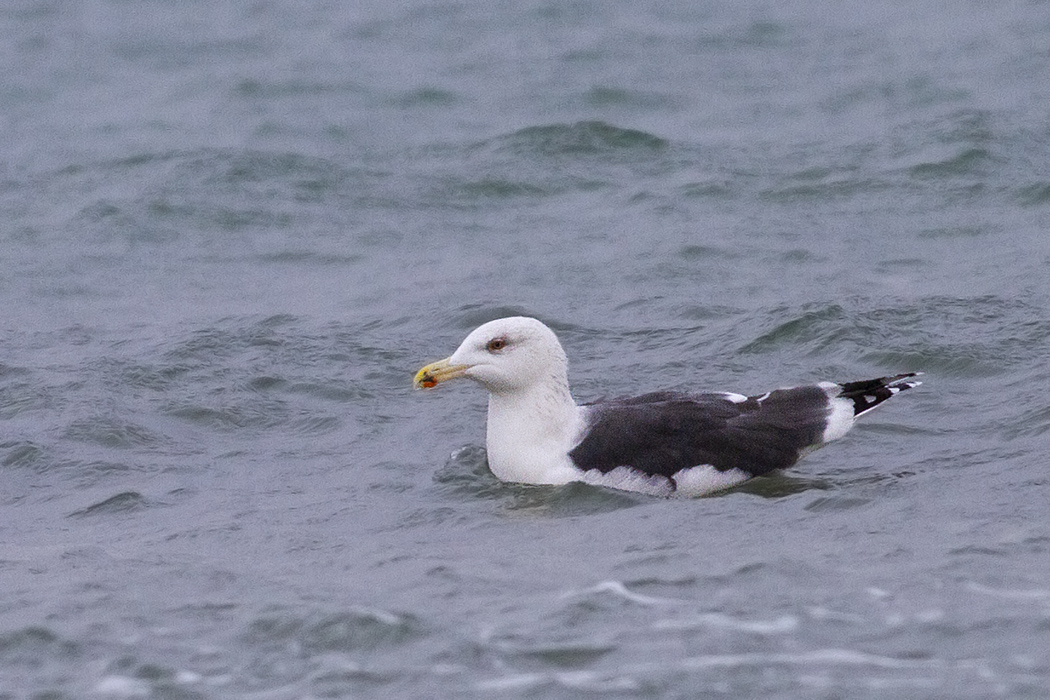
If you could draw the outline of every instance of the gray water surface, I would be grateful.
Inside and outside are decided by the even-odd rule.
[[[121,2],[11,2],[0,11],[5,69],[0,77],[0,618],[0,698],[662,698],[1046,698],[1050,682],[1050,366],[1050,9],[1045,2],[976,3],[552,2],[511,3]],[[484,465],[484,394],[466,383],[423,394],[410,389],[415,369],[450,352],[479,323],[508,314],[538,315],[561,335],[577,400],[663,389],[759,392],[785,385],[923,371],[925,384],[879,409],[842,441],[809,456],[794,469],[711,498],[665,500],[583,486],[533,487],[498,483]]]

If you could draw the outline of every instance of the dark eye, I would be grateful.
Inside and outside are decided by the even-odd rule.
[[[486,349],[490,352],[497,352],[502,350],[507,346],[507,341],[503,338],[494,338],[487,343]]]

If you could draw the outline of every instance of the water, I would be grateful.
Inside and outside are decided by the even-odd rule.
[[[1045,2],[923,3],[395,3],[9,2],[0,13],[5,70],[0,80],[0,264],[0,698],[633,697],[1045,697],[1050,678],[1050,539],[1047,468],[1050,223],[1050,9]],[[468,385],[412,393],[411,376],[422,363],[447,355],[476,324],[511,312],[539,315],[562,335],[579,400],[665,388],[758,392],[786,384],[924,370],[926,384],[882,408],[844,441],[810,456],[793,471],[712,498],[668,501],[583,487],[540,488],[500,484],[484,468],[484,396]]]

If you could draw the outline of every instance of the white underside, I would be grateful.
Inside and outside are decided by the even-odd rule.
[[[676,495],[685,496],[700,496],[723,491],[751,479],[752,475],[740,469],[732,469],[721,472],[708,464],[682,470],[673,476],[677,486]]]
[[[720,471],[709,465],[701,465],[681,470],[673,475],[669,481],[667,477],[648,475],[629,467],[622,466],[606,473],[595,470],[584,472],[576,471],[582,476],[578,480],[589,484],[659,496],[697,497],[720,492],[742,483],[752,478],[750,474],[738,469]]]

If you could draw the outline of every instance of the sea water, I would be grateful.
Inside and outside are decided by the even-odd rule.
[[[429,697],[874,698],[1046,697],[1050,683],[1050,81],[1050,6],[1045,2],[454,2],[25,2],[0,8],[5,71],[0,76],[0,679],[0,699]],[[537,315],[560,334],[578,401],[664,389],[760,393],[779,386],[924,371],[924,385],[879,408],[849,435],[785,472],[707,499],[659,499],[577,485],[544,488],[499,483],[485,468],[483,392],[466,382],[412,392],[414,370],[449,353],[479,323],[507,314]]]

